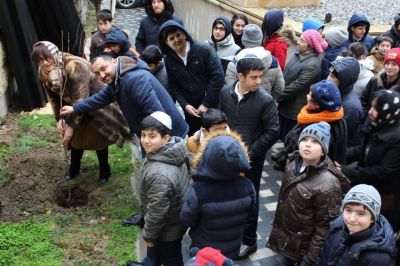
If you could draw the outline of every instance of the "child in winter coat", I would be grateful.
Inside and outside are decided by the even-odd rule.
[[[385,266],[394,265],[393,257],[395,252],[395,243],[392,228],[386,218],[380,214],[381,202],[381,198],[379,192],[372,186],[364,184],[360,184],[352,188],[346,195],[343,201],[342,208],[343,213],[331,223],[330,231],[326,239],[324,246],[320,255],[318,265],[324,266],[333,265],[339,266],[366,265],[376,265]]]
[[[146,152],[146,156],[141,171],[141,182],[139,188],[141,203],[144,214],[144,219],[143,238],[147,247],[147,255],[142,264],[134,261],[128,261],[126,265],[148,265],[183,266],[183,260],[181,250],[181,240],[187,229],[179,223],[179,215],[189,185],[188,164],[188,155],[185,143],[183,139],[178,137],[171,137],[169,134],[172,128],[172,123],[171,119],[167,114],[157,111],[144,119],[141,123],[141,142],[142,146]]]
[[[180,221],[186,226],[190,227],[189,234],[192,240],[191,246],[199,248],[210,247],[220,250],[224,256],[234,259],[238,257],[245,226],[258,217],[253,217],[256,197],[254,186],[248,178],[244,177],[244,172],[250,171],[250,166],[246,148],[238,134],[232,132],[218,131],[209,135],[194,159],[194,164],[198,171],[193,176],[193,183],[189,188],[186,200],[180,214]]]
[[[329,222],[335,218],[339,213],[342,195],[349,188],[350,182],[335,166],[328,156],[330,136],[330,125],[324,121],[308,126],[303,130],[299,138],[299,150],[289,156],[288,162],[284,174],[272,231],[267,246],[281,255],[285,265],[298,265],[302,266],[313,265],[316,261],[324,242],[325,237],[329,230]]]
[[[387,52],[392,48],[393,44],[393,40],[388,36],[380,35],[382,36],[377,37],[376,40],[376,46],[371,50],[371,54],[366,58],[372,60],[374,64],[374,68],[371,70],[374,74],[375,75],[379,73],[384,67],[384,57]]]

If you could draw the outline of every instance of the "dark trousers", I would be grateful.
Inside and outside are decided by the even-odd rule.
[[[192,116],[185,112],[185,120],[189,126],[189,131],[188,136],[191,136],[197,131],[201,128],[201,116],[200,118]]]
[[[257,241],[257,227],[258,223],[259,201],[259,197],[260,183],[265,157],[261,159],[251,163],[251,170],[248,172],[246,176],[250,179],[254,186],[256,194],[256,205],[253,211],[252,217],[252,221],[245,230],[242,242],[245,245],[250,245],[248,246],[255,244]]]
[[[280,115],[279,115],[280,133],[280,138],[282,142],[284,142],[287,135],[297,124],[297,121],[286,118]]]
[[[106,149],[101,150],[97,150],[96,152],[99,164],[99,167],[100,177],[106,177],[110,175],[110,167],[108,163],[108,147],[104,148]],[[79,150],[71,147],[71,164],[69,170],[69,175],[71,176],[75,176],[79,173],[81,160],[83,155],[84,150]]]
[[[183,266],[183,259],[181,249],[181,239],[175,241],[169,242],[156,242],[155,247],[147,247],[147,257],[144,259],[143,264],[145,266]]]

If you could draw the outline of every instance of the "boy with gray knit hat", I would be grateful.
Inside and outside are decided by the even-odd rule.
[[[394,259],[396,247],[392,228],[386,218],[380,214],[381,204],[381,198],[379,192],[372,186],[364,184],[360,184],[353,187],[345,196],[342,205],[343,214],[333,221],[330,226],[330,230],[319,258],[318,265],[379,265],[394,265]]]
[[[324,121],[310,125],[303,129],[299,138],[299,150],[289,155],[288,161],[283,178],[272,230],[267,246],[281,255],[280,259],[282,265],[295,265],[306,266],[315,264],[324,242],[325,237],[329,230],[329,223],[339,214],[342,196],[350,186],[350,182],[334,165],[327,155],[329,151],[330,133],[330,125]]]

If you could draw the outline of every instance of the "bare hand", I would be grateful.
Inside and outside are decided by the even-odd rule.
[[[148,247],[154,247],[155,246],[154,242],[150,241],[148,241],[144,240],[145,245]]]
[[[341,164],[340,164],[336,161],[334,161],[334,164],[336,167],[337,168],[341,171]]]
[[[73,135],[73,130],[72,128],[67,126],[65,129],[64,134],[63,141],[63,145],[66,149],[67,147],[68,149],[69,143]]]
[[[188,105],[185,106],[185,111],[190,115],[197,117],[201,117],[197,109],[193,107],[194,106],[188,104]]]
[[[66,106],[68,105],[64,106],[63,106],[60,111],[60,115],[63,116],[70,116],[73,112],[74,114],[74,110],[72,106]]]
[[[199,115],[201,115],[205,112],[206,112],[208,108],[202,104],[198,107],[197,111],[198,110]]]
[[[62,137],[64,136],[65,126],[65,121],[64,119],[60,119],[57,123],[56,126],[56,130],[60,135]]]

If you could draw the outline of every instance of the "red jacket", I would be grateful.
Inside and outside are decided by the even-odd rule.
[[[285,67],[288,45],[285,40],[280,40],[281,36],[279,34],[275,33],[270,40],[266,41],[264,47],[266,50],[270,51],[273,56],[277,59],[282,70],[283,71]]]

